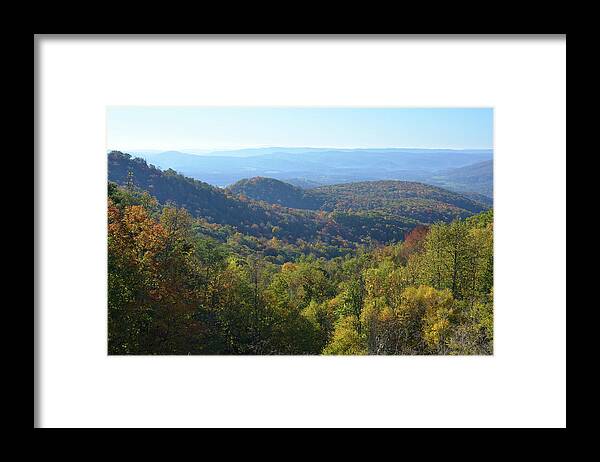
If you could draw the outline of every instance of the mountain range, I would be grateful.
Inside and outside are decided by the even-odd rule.
[[[195,154],[177,151],[154,152],[146,151],[132,151],[133,155],[144,159],[150,164],[162,169],[170,168],[186,176],[220,187],[225,187],[245,178],[261,176],[279,179],[306,188],[312,188],[317,186],[365,181],[389,180],[414,181],[440,186],[457,192],[483,195],[490,199],[492,194],[493,152],[488,149],[469,150],[392,148],[386,149],[354,149],[270,147],[207,152]]]
[[[119,185],[147,192],[163,204],[171,204],[187,209],[192,216],[216,225],[229,227],[240,233],[262,239],[276,238],[289,243],[309,242],[345,248],[366,242],[391,242],[401,240],[408,231],[419,225],[468,217],[487,209],[487,205],[455,192],[422,183],[390,180],[329,185],[306,190],[273,178],[254,177],[240,181],[224,189],[183,175],[172,169],[161,170],[142,159],[117,151],[108,153],[108,180]]]

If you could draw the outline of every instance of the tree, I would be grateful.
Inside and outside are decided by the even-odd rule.
[[[358,334],[358,319],[354,316],[344,316],[337,322],[331,342],[323,349],[323,354],[328,355],[362,355],[367,354],[367,346],[364,337]]]
[[[419,225],[412,229],[409,233],[407,233],[402,244],[400,254],[402,263],[406,263],[409,256],[415,253],[419,253],[424,250],[425,242],[426,237],[429,231],[429,226]]]

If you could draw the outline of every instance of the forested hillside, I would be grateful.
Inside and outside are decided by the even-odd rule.
[[[319,187],[305,190],[272,178],[254,177],[255,178],[240,180],[226,189],[230,192],[250,198],[294,208],[353,213],[357,212],[374,211],[384,214],[398,216],[428,224],[439,220],[446,221],[456,218],[463,218],[482,211],[488,208],[483,201],[475,201],[463,195],[437,187],[416,182],[395,181],[390,180],[349,183]]]
[[[109,189],[108,212],[108,343],[111,354],[491,354],[493,337],[492,292],[493,288],[492,211],[463,220],[415,228],[402,243],[360,249],[355,253],[330,259],[303,256],[283,264],[272,263],[257,253],[242,255],[233,247],[197,232],[197,222],[185,209],[160,205],[147,194],[113,185]]]
[[[318,187],[310,190],[313,194],[325,196],[325,203],[320,207],[324,210],[346,210],[350,211],[367,210],[375,210],[384,211],[395,215],[411,217],[423,223],[431,223],[441,220],[447,221],[456,218],[464,218],[472,214],[481,212],[487,208],[462,195],[430,185],[414,182],[385,180],[379,181],[352,183]]]
[[[364,354],[451,355],[493,354],[493,211],[464,196],[424,184],[391,181],[354,183],[303,190],[272,179],[254,178],[225,190],[180,175],[172,170],[163,171],[119,151],[108,155],[108,354],[293,354],[360,355]]]
[[[332,246],[336,249],[351,247],[370,240],[383,241],[400,240],[404,233],[419,223],[409,218],[388,216],[377,213],[329,213],[289,208],[255,201],[243,196],[237,196],[210,185],[178,174],[174,170],[161,171],[142,160],[120,152],[112,152],[108,155],[109,163],[108,172],[109,180],[121,185],[131,183],[131,187],[146,191],[152,195],[162,204],[170,203],[186,209],[193,217],[202,218],[205,222],[234,227],[236,231],[262,239],[277,239],[298,245],[301,241]]]
[[[248,179],[242,179],[225,189],[233,194],[242,195],[257,200],[292,208],[315,210],[319,209],[323,204],[325,198],[315,193],[311,190],[305,190],[288,183],[272,178],[255,177]]]
[[[303,254],[315,251],[317,255],[328,256],[339,255],[361,244],[395,242],[402,240],[405,234],[417,225],[462,218],[484,210],[483,206],[463,196],[438,188],[417,183],[386,181],[337,185],[308,190],[303,190],[277,180],[266,178],[254,178],[239,182],[227,189],[221,189],[179,174],[171,169],[163,171],[127,154],[114,151],[108,154],[108,175],[110,181],[148,192],[162,204],[170,203],[186,209],[193,217],[202,219],[207,223],[230,228],[229,236],[234,231],[257,239],[263,248],[267,239],[284,247],[288,244],[303,248]]]

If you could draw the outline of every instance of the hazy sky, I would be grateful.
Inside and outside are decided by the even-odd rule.
[[[327,108],[171,107],[110,107],[107,111],[107,148],[119,150],[154,149],[162,150],[209,149],[221,149],[251,147],[340,147],[363,148],[413,147],[430,148],[492,148],[493,112],[492,108],[450,109]]]

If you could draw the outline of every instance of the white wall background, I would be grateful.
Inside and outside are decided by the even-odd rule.
[[[69,39],[38,36],[39,110],[40,226],[40,398],[39,427],[221,427],[242,426],[407,427],[566,426],[566,39],[543,39],[358,39],[264,40],[198,38],[132,39]],[[106,351],[106,199],[105,110],[108,105],[187,105],[447,107],[490,106],[495,108],[495,356],[486,357],[108,357]]]

